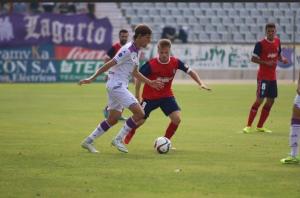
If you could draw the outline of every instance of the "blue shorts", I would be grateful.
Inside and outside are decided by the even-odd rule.
[[[275,80],[257,80],[257,97],[262,98],[276,98],[278,94],[277,87],[277,81]]]
[[[161,107],[160,108],[166,116],[170,115],[172,112],[181,110],[176,101],[174,97],[166,97],[168,98],[164,98],[152,100],[143,100],[141,104],[145,112],[145,117],[143,118],[147,119],[152,111],[159,107]]]

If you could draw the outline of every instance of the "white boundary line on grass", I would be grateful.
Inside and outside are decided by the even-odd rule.
[[[255,84],[257,83],[256,80],[223,80],[215,80],[203,79],[203,80],[207,85],[212,84]],[[192,80],[186,80],[174,79],[173,82],[173,84],[194,84],[196,83]],[[294,83],[292,80],[277,80],[278,84],[289,84],[294,85],[292,84],[297,84],[297,82]]]

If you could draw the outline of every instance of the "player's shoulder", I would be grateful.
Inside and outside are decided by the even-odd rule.
[[[120,49],[122,47],[120,43],[118,42],[114,43],[112,46],[113,48],[117,48]]]
[[[276,43],[280,43],[281,42],[279,37],[277,35],[276,37],[275,35],[274,40]]]
[[[257,44],[262,44],[266,42],[266,38],[264,37],[262,38],[255,43]]]
[[[178,58],[174,56],[170,56],[170,61],[177,61],[178,59]]]
[[[174,56],[170,56],[170,63],[173,64],[177,64],[183,62],[183,61],[178,58],[179,57]]]
[[[122,46],[121,47],[119,51],[119,53],[126,54],[126,55],[130,55],[132,52],[132,45],[131,44],[133,43],[128,43]]]

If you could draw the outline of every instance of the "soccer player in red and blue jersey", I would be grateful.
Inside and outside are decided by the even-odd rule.
[[[280,39],[276,35],[276,27],[274,23],[269,23],[265,25],[266,37],[260,41],[256,43],[251,61],[260,65],[257,74],[257,86],[256,99],[250,110],[247,126],[243,130],[244,133],[251,133],[251,126],[259,108],[266,97],[266,102],[264,103],[258,123],[256,129],[257,132],[264,132],[271,133],[272,131],[268,129],[263,127],[264,124],[269,115],[271,109],[275,99],[277,96],[277,87],[276,72],[277,62],[279,61],[284,63],[288,63],[287,59],[281,55],[281,48]]]
[[[206,90],[210,90],[200,79],[199,75],[180,60],[176,57],[170,56],[171,45],[171,41],[167,39],[161,39],[158,43],[158,57],[152,58],[141,67],[139,71],[148,78],[152,80],[157,79],[161,80],[164,84],[164,88],[160,90],[156,90],[146,84],[144,86],[142,94],[142,101],[141,99],[140,92],[141,82],[137,79],[136,86],[136,96],[138,100],[141,104],[144,109],[145,113],[144,119],[139,122],[137,126],[141,126],[149,116],[152,111],[159,107],[165,115],[169,117],[171,122],[169,124],[167,128],[164,136],[171,139],[177,129],[179,125],[181,120],[180,115],[180,108],[177,103],[174,96],[173,92],[171,88],[174,77],[178,69],[190,75],[190,76],[201,88]],[[127,135],[124,139],[124,143],[128,144],[135,133],[136,129],[132,129]]]

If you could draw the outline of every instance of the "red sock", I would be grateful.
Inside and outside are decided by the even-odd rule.
[[[129,143],[134,135],[136,131],[136,128],[132,128],[129,132],[124,139],[124,143],[126,144],[130,144]]]
[[[178,127],[179,126],[173,123],[171,121],[166,131],[165,136],[166,138],[171,139],[172,137],[175,133]]]
[[[267,119],[272,106],[270,106],[265,104],[262,109],[259,121],[257,125],[258,128],[262,128],[263,125],[266,120]]]
[[[248,121],[247,126],[249,126],[249,128],[252,124],[255,117],[257,113],[258,107],[259,109],[260,104],[255,102],[252,106],[249,113]]]

